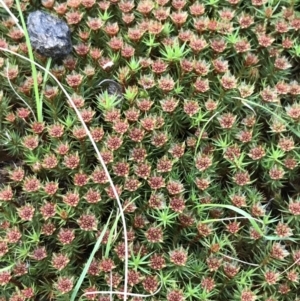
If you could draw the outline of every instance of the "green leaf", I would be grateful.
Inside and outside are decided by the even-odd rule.
[[[231,205],[219,204],[202,204],[198,206],[200,207],[215,208],[224,208],[229,209],[238,213],[248,219],[253,227],[257,232],[263,236],[264,236],[263,230],[259,227],[258,222],[262,224],[263,224],[263,222],[257,219],[253,218],[250,214],[243,210],[237,207]],[[206,223],[210,221],[208,220],[209,221],[204,220],[206,221],[202,221],[202,223]],[[213,221],[218,221],[218,219],[217,219]],[[219,221],[221,220],[220,218]]]
[[[274,116],[280,121],[283,122],[286,127],[298,137],[300,137],[300,132],[299,132],[293,128],[295,127],[289,125],[286,121],[277,114],[270,109],[258,103],[256,103],[247,99],[242,98],[238,97],[234,97],[232,98],[237,99],[241,100],[241,101],[263,109],[264,110]]]
[[[181,46],[181,48],[179,44],[171,45],[173,46],[165,45],[165,50],[161,50],[160,52],[164,57],[165,60],[170,61],[180,61],[190,50],[191,49],[187,49],[185,50],[186,43],[185,43]]]
[[[264,226],[270,222],[266,221],[262,221],[255,218],[245,211],[237,207],[231,205],[219,204],[202,204],[198,206],[200,207],[213,208],[224,208],[229,209],[238,213],[244,217],[244,218],[248,219],[254,229],[266,240],[282,240],[295,241],[295,239],[291,238],[281,238],[277,236],[273,236],[265,235],[264,233],[264,229],[261,228],[258,223],[260,223]],[[222,221],[224,219],[211,219],[207,220],[201,221],[201,223],[205,223]]]
[[[2,268],[0,269],[0,273],[8,271],[12,269],[14,265],[15,264],[12,264],[4,268]]]
[[[74,301],[81,286],[87,273],[89,268],[96,253],[99,248],[105,234],[109,226],[109,223],[113,213],[113,210],[110,215],[106,224],[97,240],[97,241],[93,249],[85,266],[74,288],[71,296],[70,301]],[[116,218],[113,227],[115,227],[118,221],[118,218]]]
[[[109,91],[104,91],[103,93],[98,96],[97,95],[98,107],[101,111],[108,111],[114,108],[119,104],[121,103],[122,99],[119,95],[113,94],[112,95],[107,92]]]

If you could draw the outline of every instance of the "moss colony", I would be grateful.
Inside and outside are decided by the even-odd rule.
[[[199,1],[169,0],[120,1],[70,0],[66,2],[40,1],[21,1],[24,18],[32,11],[41,9],[66,21],[71,29],[73,52],[63,60],[51,61],[50,71],[65,87],[89,129],[104,159],[121,200],[124,210],[128,234],[129,252],[125,255],[124,232],[120,220],[116,231],[107,231],[82,283],[76,301],[84,292],[124,290],[124,261],[128,255],[128,291],[137,294],[157,294],[147,298],[129,295],[128,300],[277,301],[300,301],[299,288],[300,249],[299,243],[300,207],[299,141],[300,133],[299,35],[300,25],[299,1],[232,0],[222,1],[215,0]],[[65,95],[50,76],[46,82],[41,69],[36,77],[43,100],[42,120],[37,120],[34,87],[30,63],[4,49],[29,57],[24,35],[10,15],[0,7],[0,72],[0,147],[1,153],[0,204],[0,301],[47,300],[69,301],[75,285],[108,218],[112,214],[108,229],[112,228],[118,213],[118,206],[108,180],[83,127]],[[85,300],[122,300],[123,295],[93,294],[84,296]],[[34,52],[36,62],[46,67],[47,59]],[[6,0],[7,5],[15,15],[19,16],[15,2]]]

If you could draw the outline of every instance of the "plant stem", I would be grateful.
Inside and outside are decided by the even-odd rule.
[[[34,91],[36,104],[37,114],[37,119],[40,123],[41,122],[43,121],[42,108],[42,103],[40,99],[38,86],[37,75],[37,70],[35,64],[32,62],[36,61],[34,59],[33,52],[30,41],[26,25],[23,14],[21,9],[20,2],[19,0],[16,0],[16,3],[19,14],[21,21],[26,41],[26,45],[28,49],[28,52],[31,63],[31,67],[33,80],[34,86]]]
[[[52,58],[48,58],[46,68],[46,72],[44,74],[43,80],[42,91],[40,97],[39,108],[37,105],[37,110],[41,112],[41,116],[42,115],[43,101],[43,95],[44,95],[43,93],[45,89],[46,84],[48,77],[49,72],[52,60]]]

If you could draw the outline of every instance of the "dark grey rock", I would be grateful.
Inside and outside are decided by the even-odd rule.
[[[101,87],[102,91],[104,92],[104,91],[108,93],[108,95],[112,95],[116,97],[115,99],[116,101],[116,107],[119,108],[121,107],[123,99],[122,88],[122,86],[117,82],[111,79],[105,79],[101,81],[97,86]]]
[[[114,94],[120,96],[122,96],[122,86],[119,84],[115,82],[112,82],[108,84],[108,88],[107,89],[109,94],[113,95]]]
[[[113,80],[109,79],[104,79],[97,85],[100,86],[105,86],[106,84],[106,89],[109,95],[115,95],[119,97],[122,97],[122,86],[117,82]]]
[[[27,21],[27,28],[32,46],[40,55],[57,59],[62,59],[68,55],[72,50],[71,34],[68,25],[63,21],[56,17],[42,11],[38,10],[29,14]]]

